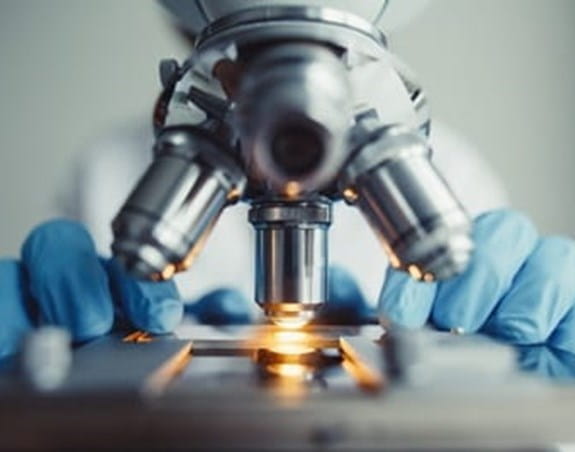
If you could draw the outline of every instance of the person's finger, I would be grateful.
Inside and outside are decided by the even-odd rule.
[[[195,315],[199,322],[212,325],[235,325],[248,324],[252,322],[252,312],[248,300],[237,290],[223,288],[212,291],[203,296],[193,304],[186,306],[186,313]]]
[[[575,296],[574,299],[574,305],[560,322],[548,341],[549,346],[555,349],[566,351],[575,355]]]
[[[389,322],[408,328],[418,328],[426,324],[432,309],[437,287],[437,283],[420,282],[416,281],[408,274],[389,267],[387,271],[383,288],[379,298],[378,310],[381,321],[384,325]]]
[[[24,286],[21,264],[14,260],[0,260],[0,359],[12,354],[17,351],[24,335],[32,328],[32,322],[26,308],[27,302],[27,296]]]
[[[360,324],[366,322],[370,314],[370,310],[366,300],[355,278],[346,270],[340,267],[333,266],[329,268],[327,301],[321,308],[316,322],[322,324],[338,324],[347,325]]]
[[[515,278],[513,286],[503,298],[485,326],[486,332],[515,344],[544,344],[555,329],[572,308],[575,291],[575,279],[572,272],[575,267],[575,244],[570,240],[559,237],[548,237],[540,239],[537,246]]]
[[[173,280],[160,282],[138,280],[127,273],[116,260],[111,259],[105,262],[105,267],[109,275],[110,285],[114,299],[119,304],[122,313],[134,327],[156,334],[165,334],[173,331],[180,322],[183,315],[183,305]]]
[[[519,367],[523,370],[531,372],[546,377],[550,377],[556,380],[562,380],[571,382],[575,377],[575,354],[552,348],[545,345],[536,345],[534,346],[522,346],[516,347]]]
[[[31,232],[22,247],[22,260],[30,292],[38,307],[40,323],[58,325],[69,329],[74,341],[85,341],[107,333],[112,328],[114,315],[113,306],[106,273],[100,264],[92,239],[84,227],[78,223],[67,220],[55,220],[40,225]]]
[[[514,277],[537,244],[537,232],[532,222],[522,214],[508,210],[498,210],[481,215],[474,223],[473,234],[475,249],[468,267],[461,275],[439,283],[431,318],[433,325],[441,329],[461,328],[466,332],[477,332],[487,320],[497,304],[512,286]]]

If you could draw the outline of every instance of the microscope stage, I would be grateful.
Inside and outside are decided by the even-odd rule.
[[[575,387],[553,384],[517,371],[514,350],[481,337],[432,332],[386,332],[379,326],[354,327],[312,326],[299,330],[283,330],[271,325],[250,326],[219,329],[187,323],[172,337],[152,337],[139,331],[126,336],[108,336],[75,350],[71,372],[62,387],[47,393],[38,393],[6,375],[0,381],[2,437],[0,443],[3,447],[51,448],[116,447],[231,449],[311,449],[329,447],[352,449],[474,447],[519,448],[575,439],[572,420],[575,406]]]

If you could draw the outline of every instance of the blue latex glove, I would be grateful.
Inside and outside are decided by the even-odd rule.
[[[326,324],[336,324],[351,325],[364,323],[370,318],[374,317],[357,283],[351,274],[342,268],[333,266],[329,269],[328,280],[328,299],[320,311],[315,323]],[[251,303],[238,291],[224,288],[212,291],[202,297],[195,303],[185,307],[186,313],[195,315],[200,322],[213,325],[250,324],[253,320],[250,310],[245,308]]]
[[[127,325],[158,334],[171,332],[180,321],[183,313],[183,306],[173,281],[158,283],[135,280],[127,275],[115,261],[98,258],[91,236],[80,224],[65,220],[57,220],[40,225],[29,235],[22,248],[21,261],[11,260],[0,260],[0,358],[16,352],[23,335],[32,328],[39,325],[48,324],[63,326],[69,330],[75,343],[82,342],[110,332],[115,325]],[[241,314],[242,308],[230,305],[229,300],[216,297],[210,305],[206,305],[203,315],[235,319]],[[246,302],[243,310],[249,312]]]
[[[328,294],[327,301],[322,307],[319,313],[316,323],[322,324],[343,325],[354,325],[366,323],[369,319],[374,317],[373,313],[353,276],[346,270],[337,266],[333,266],[329,268],[328,279]]]
[[[539,237],[533,224],[522,214],[507,210],[499,210],[482,215],[475,220],[473,233],[476,247],[470,266],[462,275],[449,280],[433,284],[416,282],[403,273],[390,269],[378,303],[381,315],[392,322],[411,328],[420,327],[428,323],[440,329],[462,328],[466,333],[483,332],[517,345],[545,344],[560,350],[575,352],[575,241],[559,237]]]
[[[575,381],[575,353],[565,351],[543,345],[535,345],[533,346],[522,346],[518,347],[518,362],[521,369],[541,376],[553,378],[552,379],[571,383]]]
[[[249,324],[253,320],[248,301],[239,291],[231,289],[223,288],[207,293],[194,303],[185,307],[186,314],[194,315],[200,323],[212,325],[238,325]]]

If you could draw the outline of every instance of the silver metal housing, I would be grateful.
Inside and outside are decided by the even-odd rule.
[[[467,265],[473,246],[470,236],[471,223],[466,213],[430,160],[431,151],[425,139],[418,133],[401,126],[391,126],[380,130],[357,154],[345,170],[342,179],[342,194],[347,201],[358,206],[381,240],[389,256],[391,265],[408,272],[416,279],[428,281],[448,278],[462,271]]]
[[[298,327],[312,320],[320,306],[326,301],[327,287],[327,233],[331,220],[331,203],[327,200],[316,200],[288,202],[282,200],[255,202],[249,213],[249,220],[256,228],[256,245],[255,274],[256,302],[262,306],[265,314],[278,325]]]
[[[336,177],[348,154],[346,145],[348,128],[352,118],[352,111],[348,76],[344,65],[331,49],[308,43],[287,43],[273,46],[260,52],[244,72],[237,99],[237,120],[242,146],[242,150],[247,169],[259,179],[273,192],[289,195],[318,191]]]
[[[130,196],[113,222],[114,240],[112,247],[114,254],[132,274],[142,278],[168,279],[176,272],[188,267],[201,248],[214,223],[226,205],[238,199],[243,192],[246,181],[242,171],[238,164],[199,129],[180,127],[167,129],[159,136],[156,146],[156,157]]]
[[[409,70],[389,54],[383,34],[367,21],[345,12],[319,7],[262,7],[232,13],[207,26],[197,39],[193,55],[181,66],[172,62],[162,67],[166,98],[158,112],[165,113],[158,129],[164,128],[158,140],[156,158],[115,220],[113,251],[135,275],[163,279],[190,265],[225,205],[240,197],[253,203],[249,218],[256,230],[256,299],[270,320],[295,327],[311,320],[327,294],[327,231],[331,221],[331,201],[342,196],[350,203],[357,205],[381,239],[393,265],[422,280],[444,279],[464,269],[472,248],[469,219],[429,159],[430,150],[423,136],[429,133],[429,111],[424,93]]]
[[[386,44],[385,35],[376,27],[368,21],[352,13],[327,7],[307,6],[260,6],[235,12],[218,19],[205,28],[199,35],[197,41],[197,47],[200,52],[207,48],[218,48],[229,47],[231,43],[235,45],[258,41],[269,41],[287,38],[294,41],[304,37],[310,41],[323,42],[338,45],[347,49],[360,49],[364,53]],[[372,46],[366,45],[365,38],[371,41]],[[266,39],[261,39],[264,34]]]

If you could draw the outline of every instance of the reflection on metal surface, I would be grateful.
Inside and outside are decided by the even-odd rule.
[[[162,281],[170,279],[176,272],[176,265],[172,264],[168,264],[160,273],[160,276]]]
[[[122,339],[123,342],[144,343],[151,342],[152,340],[152,336],[147,332],[138,330],[127,335]]]
[[[295,181],[291,181],[285,184],[284,191],[285,196],[289,199],[296,199],[299,195],[301,192],[301,187],[299,183]]]
[[[291,405],[301,402],[312,387],[322,381],[322,373],[331,363],[326,360],[322,349],[311,346],[311,334],[300,331],[278,331],[271,336],[268,348],[261,348],[256,352],[254,361],[261,383],[283,404]]]
[[[309,345],[310,334],[303,331],[278,331],[273,335],[277,343],[269,348],[269,350],[286,355],[299,355],[315,351],[313,347]]]
[[[348,203],[352,203],[356,201],[358,197],[358,195],[356,191],[352,188],[347,188],[342,191],[342,193],[345,199]]]
[[[307,326],[297,329],[286,329],[276,326],[270,325],[255,329],[254,334],[246,339],[250,346],[255,350],[263,349],[279,351],[287,351],[291,350],[297,352],[302,350],[332,348],[338,348],[338,336],[333,335],[328,328],[320,328]]]
[[[408,272],[412,277],[413,278],[417,280],[421,280],[423,276],[423,274],[418,266],[414,264],[412,264],[408,266]]]
[[[369,392],[379,391],[384,385],[384,377],[381,373],[381,366],[377,361],[381,355],[377,344],[370,340],[358,342],[336,335],[330,334],[333,330],[312,327],[296,330],[287,330],[278,328],[262,329],[252,343],[255,348],[253,355],[254,363],[262,384],[280,399],[288,403],[300,402],[312,389],[326,389],[333,381],[333,374],[347,375],[348,384]],[[365,347],[371,349],[366,352]]]
[[[321,350],[307,347],[298,347],[294,345],[290,346],[280,346],[282,345],[272,349],[261,349],[257,351],[256,360],[260,363],[265,365],[286,364],[292,364],[316,366],[322,361],[322,354]]]
[[[294,317],[270,316],[270,320],[279,327],[283,328],[296,330],[306,325],[309,321],[307,316],[302,317]]]
[[[44,450],[48,448],[85,449],[88,441],[91,448],[146,449],[155,444],[165,449],[253,450],[281,448],[292,450],[472,449],[543,450],[543,445],[575,440],[573,425],[574,388],[575,354],[543,346],[510,348],[474,334],[456,335],[433,331],[386,330],[385,340],[376,341],[383,334],[380,327],[340,327],[310,326],[298,331],[285,331],[270,325],[218,329],[190,323],[189,341],[162,335],[149,342],[133,342],[140,333],[129,335],[133,339],[124,343],[120,335],[110,335],[73,350],[73,364],[63,385],[46,397],[22,387],[21,374],[0,375],[2,449]],[[560,379],[560,385],[517,372],[517,358],[522,369]],[[293,345],[293,353],[282,353],[282,345]],[[370,390],[378,386],[386,392],[374,394]],[[265,356],[267,367],[254,359]],[[193,337],[193,357],[190,361],[189,347]],[[281,349],[260,351],[276,344]],[[303,353],[296,353],[299,346],[309,348]],[[394,365],[400,366],[400,372],[394,373]]]
[[[378,391],[382,389],[385,383],[384,376],[377,369],[372,367],[365,361],[354,347],[344,338],[340,338],[340,345],[344,358],[342,365],[346,371],[352,375],[362,389],[369,391]]]
[[[282,378],[302,380],[306,379],[310,374],[310,368],[304,365],[295,363],[280,363],[276,364],[269,364],[266,368],[269,372],[278,376]]]
[[[190,342],[181,348],[179,352],[172,356],[169,360],[164,363],[145,380],[142,390],[143,393],[147,395],[157,395],[161,394],[177,375],[181,373],[186,367],[191,358],[192,343]]]

